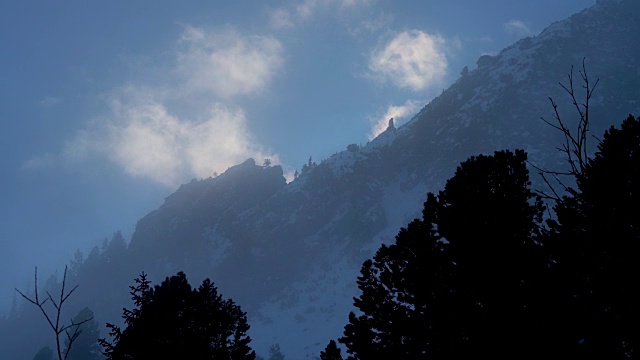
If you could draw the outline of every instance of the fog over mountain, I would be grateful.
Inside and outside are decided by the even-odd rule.
[[[341,335],[357,289],[355,281],[363,261],[371,257],[380,244],[391,242],[399,229],[420,215],[428,191],[437,192],[454,172],[458,164],[473,155],[490,153],[496,150],[521,148],[528,152],[531,165],[548,169],[562,169],[566,161],[556,149],[563,141],[560,133],[544,123],[539,117],[554,121],[549,97],[553,98],[563,119],[571,126],[578,120],[569,98],[558,82],[567,83],[572,68],[579,101],[584,93],[579,73],[584,62],[590,81],[600,80],[589,106],[592,134],[600,134],[612,124],[618,124],[629,114],[640,115],[640,37],[640,5],[634,1],[604,1],[548,27],[537,36],[527,37],[495,54],[480,57],[475,68],[463,68],[457,81],[419,111],[409,122],[397,128],[392,120],[385,131],[365,145],[352,144],[327,159],[310,159],[293,181],[286,183],[282,168],[248,159],[219,175],[183,184],[156,209],[140,219],[130,240],[117,235],[101,249],[77,256],[71,265],[70,283],[80,284],[71,306],[92,308],[100,323],[119,321],[121,307],[130,307],[128,288],[134,277],[144,270],[155,283],[182,270],[193,284],[210,277],[224,296],[229,297],[247,311],[253,348],[264,357],[271,345],[277,343],[289,360],[317,357],[328,341]],[[47,328],[14,330],[15,318],[0,320],[0,354],[35,353],[34,345],[49,342]],[[15,317],[36,324],[43,322],[29,304],[21,304]],[[543,185],[532,167],[534,187]]]

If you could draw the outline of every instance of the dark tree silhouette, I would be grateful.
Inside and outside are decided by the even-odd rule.
[[[598,142],[597,152],[592,157],[588,151],[590,102],[599,80],[590,81],[583,58],[580,74],[584,96],[580,101],[574,86],[573,68],[569,74],[567,85],[559,83],[569,96],[578,116],[577,124],[573,128],[559,116],[556,103],[550,98],[555,114],[555,123],[544,121],[563,134],[566,142],[558,149],[566,156],[568,171],[550,171],[538,168],[552,194],[544,194],[555,203],[556,218],[548,222],[550,230],[546,246],[553,263],[548,283],[554,306],[549,308],[549,317],[556,319],[555,325],[547,330],[555,338],[558,356],[568,358],[601,359],[624,359],[638,357],[639,337],[634,335],[633,327],[640,319],[639,301],[636,275],[639,271],[640,243],[640,212],[637,207],[638,197],[640,131],[637,120],[630,115],[618,130],[612,126]],[[574,185],[568,186],[560,177],[567,174]],[[561,185],[561,191],[555,191],[551,178]]]
[[[310,156],[307,163],[302,165],[301,173],[304,174],[311,170],[317,166],[317,163],[313,161],[311,156]]]
[[[331,339],[325,350],[320,352],[320,360],[343,360],[341,353],[341,349],[337,347],[336,341],[332,340]]]
[[[497,356],[510,354],[516,358],[524,358],[544,349],[533,344],[539,343],[544,335],[540,330],[544,306],[539,291],[542,287],[539,276],[544,273],[547,262],[537,241],[544,208],[541,201],[530,189],[526,152],[520,150],[514,152],[498,151],[492,156],[482,156],[472,157],[458,167],[454,177],[447,181],[444,191],[440,192],[437,222],[439,234],[447,240],[450,259],[456,264],[451,285],[456,290],[454,303],[459,333],[465,344],[456,348],[464,353],[457,355],[462,358],[480,354]]]
[[[104,339],[99,340],[108,359],[147,359],[151,358],[218,359],[255,359],[255,352],[249,347],[250,339],[246,334],[249,329],[246,319],[246,314],[230,299],[224,300],[210,280],[206,279],[198,289],[192,289],[182,271],[176,275],[166,279],[159,285],[152,287],[144,272],[135,280],[136,285],[130,287],[135,307],[131,310],[125,309],[123,313],[126,327],[124,330],[112,324],[107,324],[113,339],[111,343]]]
[[[542,327],[545,306],[535,291],[541,287],[535,275],[546,269],[546,260],[537,241],[543,208],[541,200],[530,191],[525,151],[498,151],[492,156],[473,157],[461,164],[438,197],[430,193],[425,203],[422,220],[415,220],[399,232],[395,243],[389,246],[382,245],[372,260],[364,262],[358,282],[362,294],[353,301],[360,314],[351,313],[340,342],[345,344],[351,359],[401,358],[412,359],[466,358],[472,356],[512,356],[522,358],[541,350],[533,347],[542,335],[537,330]]]
[[[357,282],[362,294],[354,300],[354,304],[361,314],[349,313],[349,324],[345,325],[344,336],[338,340],[345,345],[352,359],[400,358],[407,359],[417,358],[425,352],[429,353],[437,351],[432,349],[434,333],[438,325],[438,319],[429,319],[438,314],[430,308],[440,305],[447,296],[445,283],[451,272],[451,264],[443,253],[444,248],[433,226],[436,198],[430,193],[423,214],[423,220],[414,220],[406,229],[402,228],[396,238],[396,242],[390,246],[382,245],[372,260],[367,260],[363,265]]]
[[[582,172],[576,179],[577,189],[556,203],[557,221],[551,221],[552,235],[551,245],[556,263],[556,287],[562,300],[560,309],[566,314],[564,332],[572,335],[567,340],[570,351],[577,351],[582,358],[624,359],[637,357],[640,346],[640,340],[634,330],[640,319],[638,275],[640,271],[640,169],[640,120],[630,115],[618,129],[611,127],[604,135],[594,156],[588,159]]]

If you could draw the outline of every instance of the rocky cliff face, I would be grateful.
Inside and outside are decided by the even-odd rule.
[[[472,155],[503,149],[525,148],[536,166],[557,169],[564,164],[562,155],[554,149],[561,144],[560,134],[542,122],[539,117],[554,118],[549,96],[558,103],[561,116],[570,126],[576,122],[575,108],[557,82],[568,84],[567,77],[573,65],[574,84],[579,102],[584,98],[580,73],[584,59],[590,82],[600,80],[589,106],[593,135],[599,135],[610,125],[620,123],[629,113],[640,114],[640,21],[640,6],[634,1],[599,1],[595,6],[547,28],[538,36],[521,40],[494,56],[479,57],[477,68],[467,71],[448,89],[422,109],[409,123],[397,129],[392,127],[364,147],[350,147],[312,167],[291,183],[286,183],[280,167],[262,167],[249,160],[214,178],[192,181],[168,197],[163,205],[140,220],[129,246],[129,261],[160,278],[184,269],[193,283],[210,276],[226,297],[231,297],[248,312],[255,349],[264,354],[270,344],[279,343],[287,358],[298,359],[317,354],[330,339],[340,336],[357,289],[355,281],[362,262],[372,256],[381,243],[390,242],[400,228],[419,215],[428,191],[437,192],[459,163]]]

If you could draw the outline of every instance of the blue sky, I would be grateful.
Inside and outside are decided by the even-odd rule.
[[[472,69],[479,55],[495,53],[522,37],[536,34],[548,25],[594,4],[596,0],[457,0],[445,1],[343,0],[241,1],[162,1],[58,2],[4,1],[0,3],[0,144],[2,155],[0,185],[0,306],[15,286],[24,288],[36,265],[49,272],[62,268],[77,248],[86,252],[119,229],[129,238],[138,219],[161,204],[164,197],[192,178],[205,178],[253,156],[259,163],[266,157],[281,165],[289,176],[312,156],[317,162],[353,143],[366,144],[393,115],[401,125],[457,78],[464,65]]]

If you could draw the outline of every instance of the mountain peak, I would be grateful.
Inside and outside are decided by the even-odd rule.
[[[304,358],[307,354],[317,355],[324,341],[341,335],[356,289],[356,279],[363,261],[371,257],[382,243],[389,243],[401,228],[420,215],[427,192],[437,192],[461,162],[471,156],[503,149],[526,149],[531,164],[552,170],[567,163],[555,149],[563,142],[562,135],[543,123],[539,117],[554,118],[549,98],[556,100],[560,114],[570,127],[576,117],[570,100],[557,82],[566,82],[573,65],[580,69],[584,58],[591,79],[600,81],[589,106],[592,132],[597,134],[632,113],[640,113],[640,57],[636,54],[640,45],[637,1],[599,0],[595,6],[549,26],[540,35],[523,39],[492,56],[480,56],[477,69],[465,71],[459,80],[424,107],[407,123],[397,129],[391,118],[386,130],[364,147],[353,144],[309,171],[288,186],[280,166],[260,166],[251,158],[217,176],[183,185],[158,208],[139,221],[129,247],[135,267],[163,276],[181,269],[192,276],[211,276],[222,291],[247,309],[256,350],[266,352],[272,343],[289,344],[292,358]],[[577,93],[583,88],[576,69],[573,76]]]

